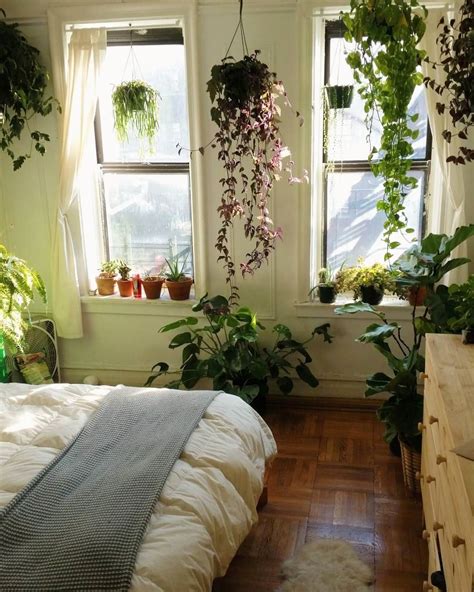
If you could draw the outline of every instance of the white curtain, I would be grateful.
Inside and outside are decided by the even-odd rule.
[[[466,224],[466,181],[469,165],[456,165],[446,162],[446,158],[451,154],[457,154],[458,143],[455,137],[449,145],[441,136],[443,129],[454,131],[448,111],[441,115],[436,112],[436,102],[444,102],[447,96],[441,97],[429,87],[426,92],[428,114],[433,138],[432,166],[429,191],[430,195],[428,225],[428,232],[452,234],[458,226]],[[452,16],[446,8],[429,10],[426,32],[420,44],[432,61],[440,62],[440,52],[436,43],[436,39],[440,31],[438,24],[443,15],[447,23]],[[449,284],[466,282],[468,274],[468,269],[466,265],[449,272],[443,279],[443,283]],[[432,78],[439,84],[445,83],[442,68],[434,69],[423,61],[423,74]],[[467,247],[465,242],[452,253],[454,257],[467,257]]]
[[[87,145],[93,132],[100,72],[106,50],[106,29],[80,29],[72,32],[68,48],[68,61],[66,77],[65,96],[60,98],[63,111],[59,193],[58,199],[56,227],[53,240],[52,267],[52,296],[54,316],[59,337],[79,338],[83,335],[80,295],[75,250],[71,233],[71,221],[67,218],[74,212],[77,217],[79,192],[82,174],[88,172],[82,170]]]

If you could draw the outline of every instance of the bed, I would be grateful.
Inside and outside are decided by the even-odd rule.
[[[207,592],[212,588],[213,579],[224,575],[235,553],[257,519],[256,506],[262,492],[265,472],[276,452],[276,446],[270,430],[261,417],[238,397],[221,393],[211,403],[169,475],[160,498],[154,509],[139,550],[130,589],[134,592]],[[35,386],[13,383],[0,385],[0,510],[31,481],[81,429],[109,392],[117,387],[67,384]]]

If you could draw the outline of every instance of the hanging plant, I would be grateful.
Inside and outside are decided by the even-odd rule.
[[[325,99],[327,102],[328,108],[333,109],[346,109],[351,107],[353,96],[353,92],[354,88],[353,85],[328,85],[324,87],[325,93]]]
[[[391,258],[390,250],[398,247],[399,243],[391,240],[391,235],[402,230],[408,233],[414,233],[413,228],[407,228],[407,219],[404,209],[405,196],[417,186],[417,180],[409,174],[413,152],[412,143],[418,136],[418,130],[412,129],[411,124],[417,120],[419,114],[409,115],[408,108],[416,86],[422,83],[423,78],[418,67],[425,55],[417,46],[425,31],[426,9],[415,0],[351,0],[351,10],[342,17],[347,30],[345,40],[355,43],[355,49],[347,56],[347,62],[352,68],[360,96],[364,100],[369,143],[374,120],[379,120],[382,125],[382,134],[379,147],[372,146],[369,156],[373,173],[383,178],[384,196],[377,204],[377,208],[385,213],[384,240],[387,245],[386,260]]]
[[[245,259],[240,265],[242,275],[253,274],[269,257],[282,235],[282,228],[274,228],[270,210],[272,189],[282,172],[287,174],[290,183],[302,182],[292,173],[293,163],[290,159],[285,167],[282,160],[291,155],[280,135],[280,101],[291,108],[283,84],[260,58],[258,49],[249,55],[242,20],[242,4],[241,0],[239,21],[227,53],[221,63],[213,66],[207,88],[212,105],[210,113],[212,121],[219,127],[211,143],[198,149],[203,154],[206,146],[218,149],[218,160],[222,163],[224,174],[220,181],[222,193],[218,210],[221,222],[215,246],[219,254],[218,261],[222,261],[226,272],[226,280],[230,285],[232,303],[238,298],[238,289],[234,282],[236,270],[229,242],[229,231],[237,217],[244,220],[244,234],[251,244]],[[244,56],[239,61],[227,55],[234,39],[240,29]],[[303,119],[296,113],[301,125]]]
[[[437,38],[436,42],[440,50],[439,57],[440,62],[432,61],[428,57],[424,58],[434,69],[441,68],[445,74],[444,84],[439,84],[427,75],[423,81],[425,85],[435,91],[442,99],[436,103],[437,113],[442,114],[448,111],[453,128],[457,131],[443,130],[442,137],[449,144],[454,136],[466,142],[466,145],[459,146],[457,154],[450,154],[445,161],[457,164],[463,164],[474,160],[474,150],[467,145],[469,130],[474,124],[474,42],[473,38],[474,16],[473,0],[465,0],[459,10],[459,19],[451,19],[447,24],[443,16],[438,24],[441,31]]]
[[[30,129],[29,123],[36,114],[47,116],[52,110],[55,105],[60,112],[59,103],[51,96],[45,97],[48,80],[48,74],[45,68],[39,61],[39,51],[30,45],[18,28],[18,23],[7,24],[4,20],[0,20],[0,149],[8,154],[13,163],[13,170],[18,170],[31,155],[33,148],[43,156],[46,150],[44,143],[50,141],[50,136],[46,133]],[[21,139],[25,126],[30,137],[30,144],[29,149],[26,153],[17,155],[12,147],[16,141]],[[1,14],[6,17],[4,10],[0,9]]]
[[[159,110],[158,105],[159,93],[147,83],[139,80],[133,80],[124,82],[117,86],[113,92],[112,97],[114,120],[114,125],[119,141],[124,142],[128,141],[128,135],[131,130],[141,139],[148,141],[150,151],[153,151],[153,143],[158,131],[158,114]]]

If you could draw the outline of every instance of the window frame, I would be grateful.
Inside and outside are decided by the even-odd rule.
[[[321,188],[321,201],[320,210],[323,223],[319,225],[318,230],[321,234],[317,242],[320,246],[320,252],[317,256],[316,263],[316,274],[319,268],[327,267],[328,221],[328,162],[323,143],[317,147],[319,162],[317,167],[322,173]],[[428,116],[427,118],[427,133],[425,153],[424,158],[413,158],[410,170],[424,172],[422,179],[421,193],[423,202],[420,211],[419,225],[421,238],[424,234],[426,227],[426,199],[428,191],[432,145],[432,135]],[[340,19],[328,17],[323,19],[323,31],[324,71],[322,79],[323,87],[329,83],[330,75],[330,47],[331,39],[344,37],[344,22]],[[331,172],[371,172],[371,166],[369,160],[339,160],[331,163]],[[324,123],[320,111],[318,124],[324,134]]]
[[[102,129],[100,115],[100,105],[98,100],[94,125],[97,164],[99,172],[100,187],[99,192],[101,219],[103,251],[108,261],[110,257],[110,247],[107,217],[107,206],[104,177],[107,173],[122,174],[185,174],[188,178],[191,225],[191,244],[193,268],[193,275],[195,258],[194,249],[194,232],[192,210],[192,186],[190,160],[186,161],[150,161],[144,162],[124,161],[105,161],[104,156]],[[129,29],[111,29],[107,31],[107,47],[115,47],[132,45],[184,45],[184,38],[182,29],[178,27],[152,27],[143,34],[136,33],[141,28]],[[188,125],[190,128],[189,114],[188,115]]]

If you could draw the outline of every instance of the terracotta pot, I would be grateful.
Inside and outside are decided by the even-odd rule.
[[[176,282],[168,280],[167,279],[165,283],[169,293],[170,299],[175,300],[185,300],[189,299],[191,287],[193,283],[193,278],[184,277],[181,281]]]
[[[373,286],[361,286],[361,301],[373,305],[378,305],[382,300],[384,295],[383,290],[379,290],[379,289]]]
[[[115,282],[116,282],[115,278],[111,278],[98,276],[97,275],[96,280],[99,295],[106,296],[113,295],[115,292]]]
[[[426,286],[413,286],[409,288],[408,295],[408,301],[411,306],[421,306],[424,304],[427,294],[427,290]]]
[[[119,288],[120,296],[123,297],[132,297],[133,295],[133,280],[129,279],[130,280],[124,280],[119,279],[117,282]]]
[[[146,299],[159,299],[164,281],[163,279],[158,279],[156,280],[143,280],[142,285],[146,295]]]

